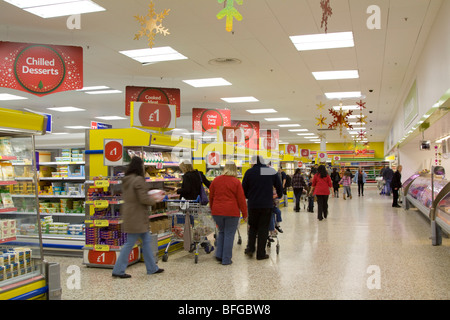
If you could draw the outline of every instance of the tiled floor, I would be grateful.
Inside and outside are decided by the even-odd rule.
[[[182,250],[170,255],[168,262],[159,261],[159,266],[166,270],[162,274],[146,275],[144,264],[140,262],[126,269],[133,277],[129,279],[112,278],[110,269],[89,268],[82,265],[82,258],[46,257],[48,261],[61,263],[62,300],[146,299],[180,300],[187,299],[213,300],[238,299],[384,299],[450,299],[450,240],[444,237],[442,246],[432,246],[430,238],[430,224],[422,214],[415,210],[406,211],[391,207],[391,198],[379,195],[375,187],[367,187],[365,197],[359,197],[354,193],[352,201],[339,198],[329,198],[329,216],[326,220],[318,221],[315,213],[309,213],[302,209],[299,213],[293,212],[293,203],[282,209],[283,217],[282,228],[285,232],[279,235],[280,251],[277,256],[274,245],[270,252],[270,259],[259,261],[244,256],[246,242],[246,224],[240,227],[243,245],[234,244],[233,265],[223,266],[216,261],[212,254],[200,253],[199,264],[194,264],[193,255]],[[80,289],[71,289],[67,281],[72,274],[68,268],[72,265],[79,266],[81,271]]]

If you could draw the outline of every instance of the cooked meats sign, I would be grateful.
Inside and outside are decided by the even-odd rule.
[[[83,52],[81,47],[48,45],[7,42],[0,42],[0,87],[4,87],[24,91],[38,96],[42,96],[58,92],[81,89],[83,86]]]

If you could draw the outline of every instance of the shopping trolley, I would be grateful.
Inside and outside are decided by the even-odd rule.
[[[210,208],[207,206],[201,206],[199,197],[195,200],[174,200],[170,199],[166,196],[163,201],[167,203],[167,215],[172,219],[172,237],[166,248],[162,259],[164,262],[168,261],[168,253],[171,244],[175,242],[187,242],[189,252],[194,252],[194,262],[198,264],[199,248],[203,247],[207,255],[215,249],[210,243],[207,237],[215,232],[215,224],[211,216]]]

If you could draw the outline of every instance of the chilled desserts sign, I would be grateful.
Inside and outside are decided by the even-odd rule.
[[[38,96],[42,96],[53,93],[81,89],[83,86],[83,52],[81,47],[34,44],[7,42],[0,42],[0,87],[4,87],[28,92]]]

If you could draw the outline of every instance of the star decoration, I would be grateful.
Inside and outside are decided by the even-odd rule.
[[[360,140],[364,140],[362,139],[366,138],[366,131],[362,130],[361,130],[359,132],[358,130],[357,138]]]
[[[318,110],[320,111],[324,109],[325,105],[325,103],[324,105],[321,101],[320,104],[316,104]]]
[[[364,125],[362,124],[367,124],[367,120],[366,122],[367,116],[365,116],[361,115],[356,122],[359,124]]]
[[[345,127],[349,129],[353,129],[353,126],[349,124],[348,119],[349,116],[351,115],[353,111],[343,111],[342,108],[338,111],[336,111],[332,109],[329,109],[329,113],[334,117],[334,121],[330,124],[328,128],[330,129],[334,129],[338,127],[339,127],[340,131],[340,135],[342,138],[342,129]]]
[[[163,27],[162,22],[169,13],[171,9],[166,9],[162,12],[158,14],[155,11],[153,1],[149,5],[149,9],[146,16],[134,16],[135,19],[140,23],[141,27],[140,31],[135,35],[134,40],[139,40],[142,36],[147,36],[148,40],[148,44],[151,49],[153,47],[154,41],[156,34],[162,34],[165,36],[170,34],[167,28]]]
[[[321,27],[322,29],[324,25],[325,27],[325,33],[327,33],[327,29],[328,19],[332,14],[332,9],[330,5],[330,0],[321,0],[320,3],[320,5],[322,9],[322,16]]]
[[[225,17],[226,17],[226,31],[231,32],[233,28],[233,18],[234,18],[239,21],[240,21],[244,18],[242,16],[234,6],[234,2],[236,1],[239,5],[243,5],[243,0],[218,0],[218,3],[222,3],[226,2],[226,4],[225,8],[220,11],[216,16],[219,20]]]
[[[326,138],[326,134],[323,132],[319,133],[317,135],[320,140],[325,140]]]
[[[322,129],[322,127],[327,125],[325,121],[328,118],[326,118],[321,115],[317,118],[315,119],[319,121],[317,123],[316,125],[321,127]]]
[[[362,110],[366,108],[366,102],[363,102],[361,99],[358,103],[357,101],[357,105],[359,106],[360,110]]]

